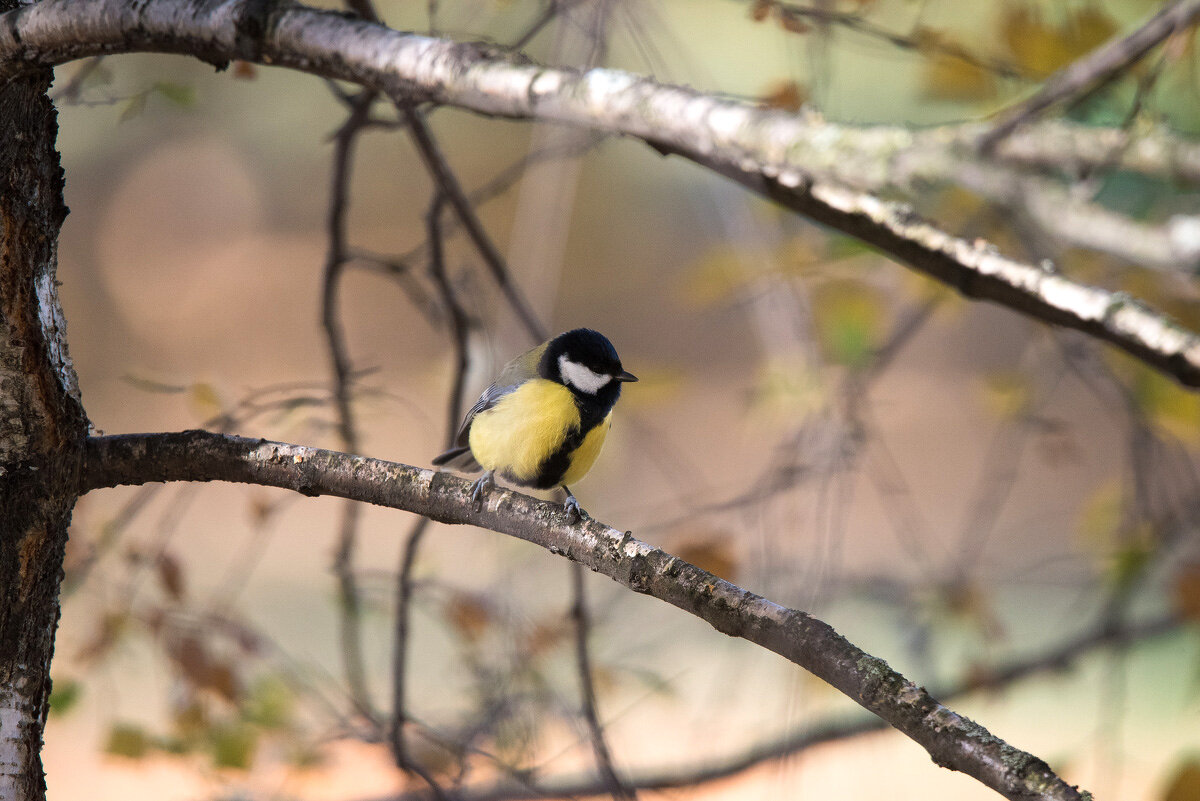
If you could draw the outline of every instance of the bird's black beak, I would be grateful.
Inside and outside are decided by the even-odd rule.
[[[638,378],[628,371],[623,371],[614,378],[619,382],[637,382]]]

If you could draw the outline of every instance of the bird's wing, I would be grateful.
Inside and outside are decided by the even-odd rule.
[[[469,430],[475,416],[480,413],[494,406],[499,400],[517,389],[520,384],[516,383],[505,385],[493,383],[483,392],[478,400],[467,412],[455,438],[455,446],[460,447],[469,447]]]
[[[514,391],[525,381],[537,376],[537,366],[547,345],[543,344],[516,357],[507,363],[497,378],[481,395],[475,404],[468,410],[455,437],[454,446],[434,459],[434,465],[452,464],[462,470],[481,469],[472,458],[467,458],[470,452],[469,433],[472,422],[476,415],[492,407],[504,397]]]

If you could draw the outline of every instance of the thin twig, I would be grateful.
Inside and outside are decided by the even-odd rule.
[[[785,2],[773,3],[785,17],[809,19],[828,24],[835,24],[857,33],[889,43],[898,48],[926,54],[936,54],[953,59],[1008,79],[1029,80],[1032,76],[1017,64],[1006,60],[982,57],[962,46],[952,42],[939,39],[930,32],[924,36],[906,35],[889,30],[868,21],[859,13],[841,11],[831,8],[820,8]]]
[[[617,773],[605,735],[599,719],[588,640],[590,632],[590,618],[586,602],[585,571],[580,563],[570,563],[573,599],[571,609],[571,616],[574,622],[575,660],[582,698],[582,712],[600,775],[608,793],[615,799],[624,799],[631,801],[637,797],[635,791],[624,783]]]
[[[433,137],[420,112],[411,106],[401,106],[400,111],[407,122],[415,144],[433,180],[457,215],[506,299],[534,341],[539,342],[545,339],[547,334],[518,288],[511,279],[511,274],[503,257],[488,235],[456,177]]]
[[[496,173],[492,178],[468,194],[467,198],[472,207],[478,208],[501,196],[528,172],[531,167],[561,159],[572,159],[585,155],[608,138],[602,134],[594,134],[583,139],[570,141],[563,145],[546,147],[528,153],[516,159]],[[428,241],[422,241],[399,256],[388,258],[363,252],[356,253],[356,257],[375,264],[384,274],[400,277],[408,274],[417,260],[427,258]],[[456,216],[442,223],[444,235],[449,236],[457,232],[462,225],[460,218]],[[416,304],[420,295],[416,292],[410,292]]]
[[[358,452],[359,446],[351,401],[353,372],[348,354],[338,307],[340,281],[348,257],[346,225],[349,180],[354,145],[369,116],[376,94],[365,89],[353,99],[349,115],[334,137],[334,164],[327,221],[328,244],[322,291],[321,320],[330,356],[339,434],[343,445],[349,452]],[[361,630],[361,605],[353,564],[361,506],[348,502],[342,506],[338,541],[333,568],[338,580],[340,600],[340,630],[341,650],[347,682],[356,708],[367,720],[375,721],[377,717],[367,684]]]
[[[563,12],[587,0],[549,0],[547,6],[521,35],[509,45],[508,49],[516,51],[523,49],[548,25]]]
[[[982,152],[990,152],[1001,140],[1046,109],[1124,74],[1127,68],[1141,59],[1151,50],[1173,34],[1193,24],[1200,15],[1200,0],[1173,0],[1133,32],[1124,37],[1113,39],[1053,74],[1033,96],[1003,112],[997,119],[993,128],[979,139],[977,145]]]
[[[407,708],[407,659],[414,584],[411,576],[430,519],[422,516],[414,525],[407,538],[397,576],[395,637],[393,652],[393,708],[390,737],[394,760],[401,769],[411,769],[414,763],[408,751],[404,729],[410,718]],[[448,445],[453,441],[462,412],[465,381],[469,366],[469,317],[459,303],[445,270],[443,250],[442,216],[445,200],[441,192],[437,191],[427,215],[427,226],[430,255],[429,271],[448,314],[456,357],[454,378],[447,402],[446,440]],[[425,779],[439,797],[444,793],[429,775]]]
[[[52,94],[52,99],[57,103],[70,103],[78,100],[79,95],[84,83],[101,65],[105,56],[95,56],[84,61],[74,73],[68,82]]]
[[[627,777],[626,782],[631,789],[654,792],[691,788],[735,777],[768,763],[793,758],[820,745],[845,742],[860,736],[886,730],[886,724],[877,718],[854,716],[809,723],[798,729],[756,744],[736,753],[675,766],[645,770]],[[1166,616],[1141,623],[1125,624],[1114,630],[1096,628],[1045,652],[994,667],[980,669],[957,681],[935,689],[937,695],[948,700],[980,693],[992,693],[1035,676],[1065,672],[1081,659],[1101,648],[1123,649],[1180,631],[1185,624],[1176,616]],[[506,781],[464,788],[459,796],[464,801],[533,801],[549,798],[587,798],[608,795],[607,784],[591,776],[546,776],[536,783]],[[425,796],[419,792],[388,797],[388,801],[421,801]]]

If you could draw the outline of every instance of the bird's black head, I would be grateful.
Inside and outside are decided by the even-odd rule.
[[[605,336],[591,329],[579,328],[560,334],[549,341],[537,369],[542,377],[563,384],[582,397],[595,397],[611,406],[620,394],[621,382],[637,381],[636,377],[624,370],[614,347]]]

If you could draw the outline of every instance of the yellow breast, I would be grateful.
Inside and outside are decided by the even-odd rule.
[[[562,385],[542,379],[534,379],[526,382],[491,408],[476,415],[469,431],[469,443],[473,454],[484,470],[495,470],[508,474],[517,481],[533,481],[543,460],[561,447],[571,429],[579,426],[579,416],[571,391]]]
[[[494,470],[518,482],[532,484],[537,481],[539,470],[545,460],[562,448],[569,434],[578,429],[580,418],[572,392],[561,384],[541,379],[532,379],[504,397],[491,408],[477,414],[472,422],[469,433],[469,444],[474,457],[485,470]],[[560,483],[572,483],[582,478],[600,453],[609,425],[607,418],[586,435],[574,453]]]
[[[600,453],[611,425],[611,412],[586,435],[583,441],[573,454],[568,468],[560,481],[561,484],[571,485],[583,478],[590,469]]]

